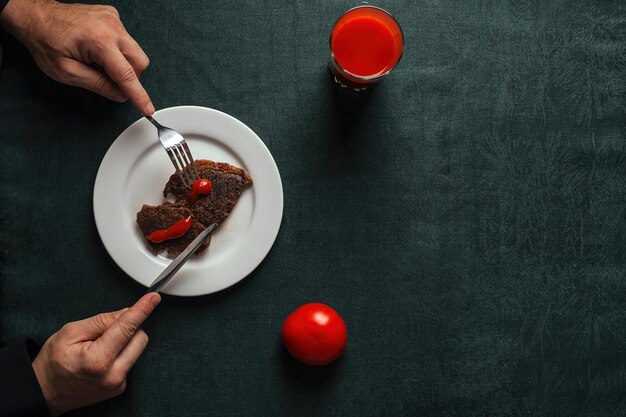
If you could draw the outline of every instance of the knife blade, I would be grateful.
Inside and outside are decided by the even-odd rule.
[[[185,263],[198,249],[214,230],[218,227],[218,223],[213,223],[199,234],[165,269],[152,283],[146,292],[158,292],[169,282]]]

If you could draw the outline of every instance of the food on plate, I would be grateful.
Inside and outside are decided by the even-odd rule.
[[[189,209],[179,204],[166,202],[158,206],[144,205],[137,214],[137,222],[150,247],[157,253],[166,250],[171,256],[176,256],[182,252],[200,232],[207,228],[195,218]],[[160,231],[166,231],[178,224],[175,230],[171,230],[171,238],[157,242],[152,241],[148,238],[151,237],[163,237]],[[198,253],[203,251],[209,246],[209,238],[199,249]],[[188,229],[177,237],[172,235],[180,232],[185,228]],[[185,222],[188,217],[191,221],[190,224],[180,223]]]
[[[288,316],[283,325],[281,332],[283,343],[290,354],[303,363],[316,366],[326,365],[337,359],[342,353],[345,348],[347,340],[347,330],[344,322],[337,312],[327,305],[319,303],[310,303],[300,307]]]
[[[244,170],[226,163],[207,160],[196,160],[195,162],[200,178],[210,180],[213,189],[207,194],[199,195],[196,201],[192,203],[189,198],[190,190],[182,182],[177,174],[172,174],[164,189],[163,194],[166,198],[171,192],[176,198],[176,202],[187,206],[197,218],[201,222],[206,226],[216,222],[221,224],[230,214],[241,195],[253,182],[251,176]]]
[[[212,183],[207,179],[201,178],[193,183],[188,197],[191,204],[195,203],[200,195],[205,195],[212,191]]]
[[[166,250],[169,255],[176,256],[182,252],[197,235],[209,225],[216,223],[221,224],[229,215],[242,194],[253,182],[251,176],[244,170],[223,162],[215,162],[208,160],[196,160],[195,164],[201,179],[197,181],[190,187],[184,185],[177,173],[172,174],[164,188],[163,194],[166,198],[170,193],[174,195],[176,199],[175,203],[167,202],[157,206],[144,205],[137,215],[137,222],[150,247],[157,253]],[[210,240],[208,238],[196,253],[200,253],[208,247]]]
[[[155,231],[149,234],[147,237],[148,240],[154,243],[160,243],[164,241],[178,238],[184,235],[188,232],[191,227],[192,223],[192,217],[191,215],[178,221],[165,229]]]

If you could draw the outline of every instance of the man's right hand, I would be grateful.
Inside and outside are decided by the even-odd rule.
[[[140,327],[160,302],[161,298],[157,293],[148,293],[136,302],[132,307],[114,312],[99,314],[87,319],[67,324],[47,340],[33,362],[33,368],[49,407],[51,414],[55,416],[70,410],[93,404],[118,395],[125,390],[127,374],[138,359],[148,343],[148,337]]]
[[[125,29],[115,8],[102,5],[66,4],[51,0],[10,0],[0,15],[0,24],[13,34],[28,48],[36,63],[45,74],[62,83],[87,89],[110,99],[121,102],[129,99],[142,114],[147,115],[154,113],[154,107],[148,95],[138,79],[149,64],[149,60],[143,50]]]

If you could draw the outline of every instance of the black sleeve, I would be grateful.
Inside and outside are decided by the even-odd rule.
[[[0,417],[45,416],[50,416],[46,402],[32,367],[32,361],[38,349],[34,341],[28,340],[20,343],[12,344],[0,350]]]
[[[0,0],[0,12],[1,14],[3,10],[7,4],[8,4],[9,0]]]

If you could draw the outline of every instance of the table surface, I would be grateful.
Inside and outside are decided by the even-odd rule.
[[[383,1],[377,4],[397,16],[406,37],[405,53],[397,69],[364,97],[334,89],[327,70],[328,38],[333,21],[355,2],[158,0],[153,2],[134,0],[115,3],[128,30],[147,52],[152,64],[142,79],[157,108],[185,105],[207,106],[231,114],[254,130],[273,154],[283,181],[285,205],[281,229],[272,250],[262,264],[242,282],[220,293],[194,298],[166,297],[145,326],[151,343],[129,377],[126,394],[69,416],[418,416],[614,416],[626,414],[626,116],[626,3],[619,1]],[[66,322],[129,305],[146,290],[118,269],[101,244],[93,219],[92,192],[100,161],[115,138],[140,116],[130,104],[116,104],[81,90],[60,85],[44,76],[21,45],[2,33],[4,61],[0,70],[0,132],[3,156],[0,160],[1,226],[0,343],[28,336],[43,340]],[[312,369],[294,362],[282,347],[279,334],[283,319],[300,304],[321,301],[335,308],[346,320],[350,340],[342,358],[330,366]]]

